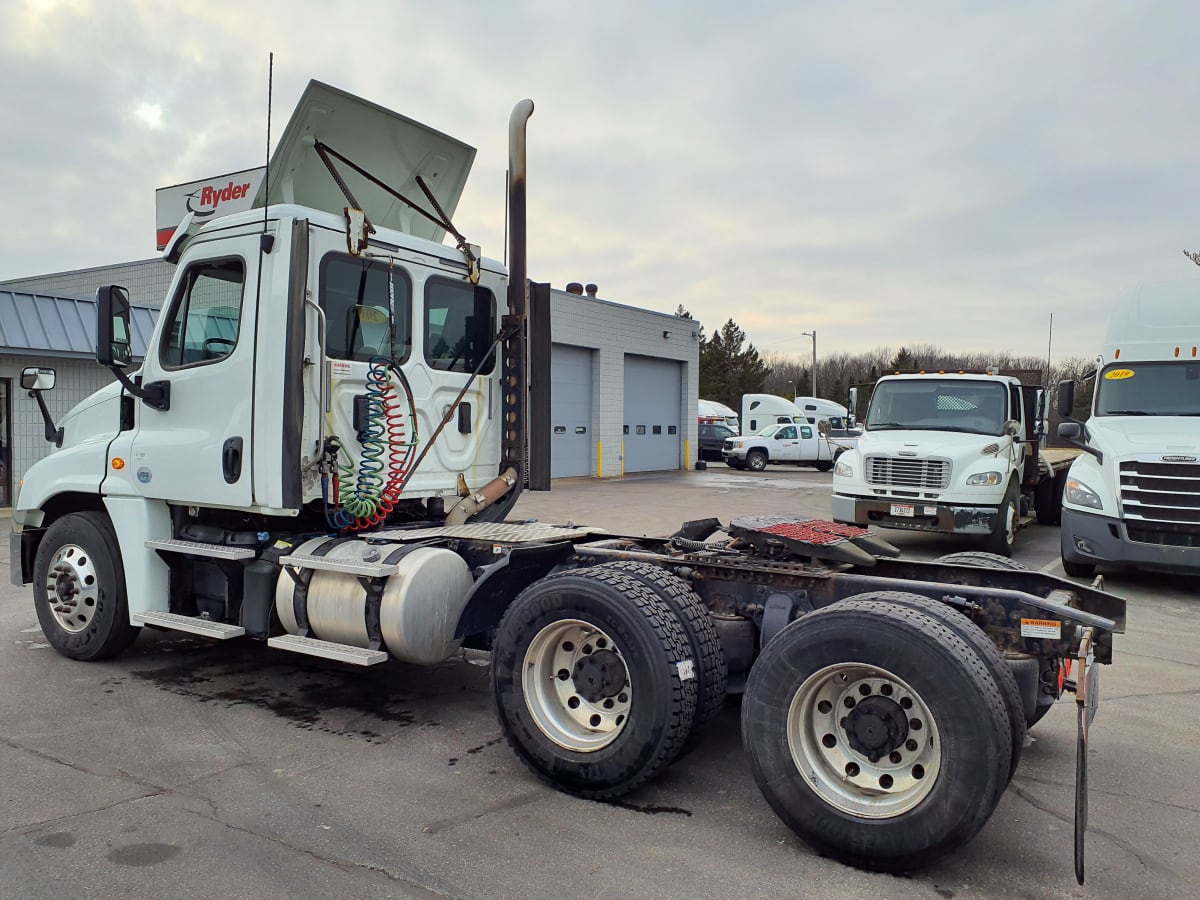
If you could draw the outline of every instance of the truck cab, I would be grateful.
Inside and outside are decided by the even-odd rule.
[[[938,373],[884,376],[875,387],[856,448],[840,456],[834,473],[832,505],[835,522],[915,530],[978,535],[992,552],[1009,554],[1024,507],[1032,508],[1032,498],[1023,506],[1022,496],[1036,485],[1039,475],[1040,406],[1045,404],[1044,390],[1022,385],[1018,378],[1006,375]]]
[[[1068,575],[1088,578],[1098,564],[1163,571],[1200,572],[1200,295],[1195,280],[1143,285],[1118,305],[1096,365],[1094,394],[1087,422],[1073,419],[1074,383],[1067,380],[1059,387],[1059,410],[1065,419],[1058,434],[1084,451],[1071,465],[1063,499],[1061,534],[1061,560]]]
[[[310,536],[409,523],[502,519],[525,484],[523,406],[503,384],[524,381],[524,250],[513,253],[518,311],[514,314],[508,269],[459,237],[457,245],[442,244],[476,151],[461,141],[321,83],[311,82],[279,142],[253,210],[200,220],[189,214],[165,250],[177,270],[140,368],[129,373],[128,296],[119,286],[100,289],[97,356],[119,379],[83,402],[63,420],[58,449],[28,470],[15,510],[11,546],[14,583],[45,582],[77,547],[116,542],[132,626],[199,618],[228,624],[252,617],[264,632],[274,600],[273,580],[266,578],[253,598],[245,572],[220,561],[261,556],[265,541],[286,533],[289,547]],[[87,512],[88,541],[59,538],[42,548],[56,521]],[[70,572],[82,584],[91,574],[81,568]],[[518,221],[523,242],[523,182]]]

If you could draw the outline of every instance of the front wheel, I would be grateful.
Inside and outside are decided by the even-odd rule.
[[[1019,518],[1019,496],[1015,482],[1010,484],[999,510],[992,532],[984,541],[985,552],[993,553],[1007,557],[1012,555]]]
[[[1011,738],[1004,700],[983,663],[955,631],[920,611],[888,603],[847,601],[807,614],[784,628],[766,647],[751,672],[743,702],[743,740],[756,781],[773,809],[797,834],[825,855],[868,870],[903,871],[924,865],[966,843],[982,828],[997,802],[1009,772]]]
[[[593,799],[611,799],[632,790],[671,763],[682,748],[693,726],[698,696],[695,666],[686,631],[666,603],[641,581],[620,572],[598,568],[552,575],[532,584],[510,605],[499,625],[492,656],[493,687],[502,731],[519,758],[541,779],[561,790]]]
[[[764,470],[767,466],[767,457],[762,451],[751,451],[746,458],[746,465],[751,471],[760,472]]]
[[[821,472],[829,472],[833,467],[833,462],[827,461],[822,461],[815,463],[815,468]]]
[[[41,627],[49,643],[62,655],[76,660],[93,661],[114,657],[128,647],[141,630],[130,624],[124,575],[119,545],[107,518],[101,513],[88,511],[69,514],[55,521],[47,530],[39,545],[35,560],[34,583],[34,603]]]

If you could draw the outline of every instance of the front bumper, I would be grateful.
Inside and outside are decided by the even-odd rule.
[[[1000,513],[998,507],[963,506],[904,499],[870,499],[835,493],[832,497],[832,513],[834,522],[863,526],[874,525],[882,527],[943,533],[987,535],[994,533]],[[912,516],[900,513],[908,509],[912,509]]]
[[[1061,516],[1060,534],[1062,558],[1069,562],[1084,564],[1105,564],[1157,571],[1191,574],[1200,573],[1200,546],[1176,546],[1130,540],[1127,523],[1112,517],[1088,513],[1064,507]]]

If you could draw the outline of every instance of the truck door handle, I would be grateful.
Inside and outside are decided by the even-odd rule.
[[[240,477],[242,466],[243,438],[239,437],[231,437],[224,442],[222,450],[222,468],[225,481],[230,484],[236,483]]]

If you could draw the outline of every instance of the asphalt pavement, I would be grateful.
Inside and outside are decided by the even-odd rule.
[[[620,803],[585,802],[546,788],[523,768],[501,738],[490,699],[485,655],[466,652],[433,669],[391,664],[360,672],[239,641],[223,644],[145,629],[132,649],[114,661],[86,664],[60,658],[43,640],[26,587],[10,586],[5,558],[0,573],[0,898],[332,897],[594,898],[917,897],[1192,897],[1200,884],[1200,769],[1200,579],[1110,574],[1106,587],[1129,600],[1128,633],[1115,638],[1114,664],[1102,670],[1102,703],[1091,733],[1088,884],[1080,889],[1071,874],[1075,707],[1068,696],[1034,729],[1015,778],[989,823],[969,845],[926,870],[903,878],[862,872],[817,856],[775,817],[755,787],[740,744],[738,700],[732,697],[705,743]],[[800,468],[738,473],[716,464],[705,471],[627,477],[622,481],[561,480],[550,493],[525,495],[512,517],[595,525],[628,534],[666,534],[687,519],[784,512],[828,517],[831,475]],[[1019,535],[1016,558],[1058,576],[1057,529],[1034,525]],[[926,558],[972,546],[963,540],[885,531],[906,554]]]

